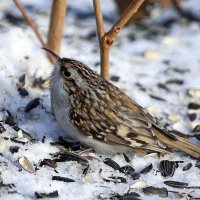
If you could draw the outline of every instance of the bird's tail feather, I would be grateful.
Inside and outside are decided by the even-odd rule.
[[[179,136],[175,136],[176,139],[170,138],[165,135],[162,131],[156,128],[153,131],[156,137],[163,143],[169,147],[182,151],[196,158],[200,158],[200,146],[194,144],[184,138],[183,138]]]

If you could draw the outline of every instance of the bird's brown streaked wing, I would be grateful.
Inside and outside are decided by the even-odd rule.
[[[112,110],[108,109],[107,111],[95,113],[94,117],[94,109],[82,109],[83,112],[79,113],[81,111],[75,108],[71,110],[71,120],[74,125],[79,129],[82,134],[93,137],[95,139],[106,142],[118,144],[131,146],[136,148],[148,146],[148,145],[153,146],[158,146],[151,132],[151,124],[146,122],[142,117],[138,117],[133,111],[127,110],[124,115],[120,110],[118,114]]]

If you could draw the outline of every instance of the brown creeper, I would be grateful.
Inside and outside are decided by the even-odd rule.
[[[83,63],[72,59],[65,58],[61,58],[49,49],[43,48],[49,52],[57,59],[57,63],[52,74],[51,81],[51,103],[53,112],[59,124],[68,136],[75,139],[99,152],[106,153],[135,152],[157,152],[162,154],[171,152],[173,148],[180,150],[196,158],[200,158],[200,147],[191,143],[182,137],[173,135],[166,129],[153,117],[144,109],[134,101],[132,100],[122,91],[93,71]]]

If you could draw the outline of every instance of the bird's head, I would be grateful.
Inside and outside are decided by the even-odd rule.
[[[58,83],[64,87],[66,91],[71,91],[71,88],[73,91],[82,90],[86,90],[90,88],[91,91],[91,85],[96,86],[94,85],[98,86],[98,82],[103,79],[100,76],[84,64],[76,60],[67,58],[62,58],[55,53],[51,50],[46,48],[42,48],[47,51],[53,56],[56,58],[57,62],[55,66],[54,70],[52,74],[52,84],[54,85]]]

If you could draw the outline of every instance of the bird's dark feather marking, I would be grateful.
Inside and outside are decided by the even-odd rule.
[[[129,132],[127,135],[127,137],[132,138],[134,138],[138,136],[138,134],[133,132]]]

